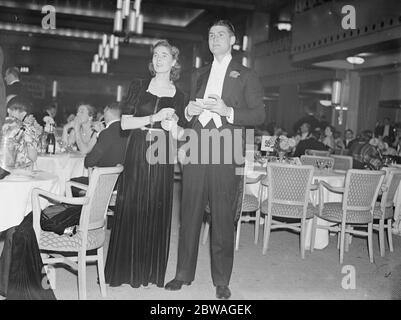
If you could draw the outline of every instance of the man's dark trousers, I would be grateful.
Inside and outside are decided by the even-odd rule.
[[[179,236],[179,246],[176,279],[188,282],[194,281],[197,260],[200,234],[205,208],[209,202],[212,218],[210,239],[211,243],[211,269],[214,286],[228,286],[232,272],[234,251],[234,222],[237,200],[237,195],[240,179],[236,174],[236,166],[232,158],[232,164],[223,164],[223,156],[224,144],[221,140],[220,149],[216,150],[220,153],[220,164],[187,164],[183,166],[183,187],[181,207],[181,220]],[[214,122],[210,120],[208,124],[203,128],[200,123],[196,122],[193,129],[198,133],[198,141],[199,159],[201,154],[201,135],[200,130],[211,129],[216,129]],[[232,127],[224,125],[217,130],[229,129],[232,133]],[[212,160],[210,145],[209,152],[209,161]],[[237,141],[234,143],[242,143]]]

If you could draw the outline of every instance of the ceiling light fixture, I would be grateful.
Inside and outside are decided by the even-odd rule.
[[[127,42],[130,36],[134,34],[143,34],[144,16],[140,13],[141,5],[141,0],[137,0],[133,1],[129,0],[117,0],[117,6],[114,19],[114,26],[113,31],[116,36],[126,38]],[[125,22],[125,31],[124,28],[124,20]]]
[[[332,104],[333,103],[329,100],[320,100],[319,103],[324,106],[326,107],[330,107]]]
[[[119,57],[119,38],[113,35],[108,36],[107,34],[103,34],[102,41],[99,45],[98,52],[94,55],[93,60],[91,66],[91,73],[99,73],[108,74],[108,65],[110,62],[110,60],[117,60]]]
[[[352,64],[363,64],[365,61],[365,59],[361,57],[357,56],[351,56],[346,58],[347,62],[351,63]]]
[[[287,21],[281,21],[283,22],[279,22],[274,25],[277,27],[279,31],[291,31],[292,26],[291,22]]]

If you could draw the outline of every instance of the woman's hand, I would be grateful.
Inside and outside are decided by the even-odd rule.
[[[170,131],[175,127],[177,126],[177,122],[171,119],[165,119],[161,121],[161,126],[164,130],[169,131]]]
[[[161,125],[164,130],[169,131],[170,131],[177,128],[178,125],[177,125],[179,118],[175,113],[169,118],[165,119],[161,121]]]
[[[164,120],[172,118],[172,117],[175,112],[176,111],[172,108],[163,108],[157,113],[153,116],[154,123],[155,122],[160,122]]]
[[[73,121],[74,123],[75,121],[75,124],[79,126],[85,122],[85,121],[78,113]]]

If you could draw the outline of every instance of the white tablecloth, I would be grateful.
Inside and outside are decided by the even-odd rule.
[[[39,155],[36,162],[36,169],[46,171],[54,174],[58,176],[60,185],[60,194],[65,194],[65,183],[71,179],[75,177],[88,176],[88,173],[84,166],[84,162],[85,156],[79,153],[61,153],[53,155]]]
[[[0,181],[0,232],[4,231],[21,223],[25,215],[32,211],[31,194],[33,188],[39,188],[58,194],[59,192],[59,180],[57,176],[47,172],[35,171],[30,175],[13,173]],[[47,206],[47,201],[41,198],[41,207],[44,208]]]
[[[333,186],[340,187],[344,185],[345,173],[341,173],[332,171],[322,170],[316,170],[314,174],[314,180],[321,181],[325,181]],[[329,234],[328,230],[322,229],[317,229],[315,239],[315,249],[323,249],[328,245],[329,241]],[[324,194],[324,202],[342,202],[342,196],[343,195],[329,192],[325,189]],[[312,219],[307,220],[307,225],[305,246],[308,250],[310,247],[311,236],[312,226]],[[259,184],[250,184],[246,186],[246,193],[252,194],[258,197]],[[257,165],[255,165],[254,170],[248,172],[247,176],[254,178],[263,173]],[[311,201],[314,205],[318,205],[318,191],[313,191],[315,192],[311,192]],[[330,225],[330,222],[326,221],[322,219],[318,218],[318,225]],[[267,192],[263,194],[267,197]]]
[[[337,173],[333,171],[329,171],[325,170],[324,171],[316,170],[314,174],[314,181],[324,181],[332,186],[337,187],[343,187],[345,180],[345,173]],[[329,231],[325,229],[319,229],[319,227],[316,231],[315,240],[315,249],[324,249],[329,243]],[[342,202],[342,195],[336,193],[330,192],[326,189],[324,189],[323,196],[323,202]],[[312,232],[312,227],[313,219],[309,219],[307,222],[305,245],[306,249],[310,249],[310,244]],[[311,200],[313,204],[317,206],[319,201],[318,196],[319,191],[311,192]],[[316,223],[319,225],[329,226],[333,224],[328,221],[318,218]]]

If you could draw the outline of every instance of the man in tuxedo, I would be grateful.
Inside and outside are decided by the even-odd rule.
[[[2,77],[0,77],[0,128],[1,128],[3,124],[7,114],[6,101],[6,93],[5,84]],[[0,46],[0,73],[2,76],[2,69],[4,60],[4,56],[2,48]]]
[[[13,97],[18,96],[23,96],[27,99],[27,96],[23,86],[20,80],[20,75],[19,71],[17,67],[11,67],[6,70],[5,75],[5,80],[7,85],[6,88],[6,98],[7,104]]]
[[[100,132],[96,143],[92,150],[85,156],[84,165],[86,168],[93,167],[109,167],[124,163],[125,151],[128,138],[128,132],[121,129],[121,106],[117,103],[113,103],[104,109],[104,119],[106,124],[106,128]],[[73,178],[70,180],[86,184],[89,182],[88,177],[79,177]],[[76,192],[72,193],[76,195]]]
[[[183,285],[190,285],[195,276],[200,232],[205,208],[208,203],[211,210],[211,267],[213,283],[216,288],[216,296],[220,299],[228,299],[231,295],[229,284],[233,266],[234,246],[234,223],[238,202],[238,191],[240,187],[241,176],[236,175],[237,164],[233,161],[227,161],[224,146],[233,142],[225,139],[220,143],[219,148],[202,144],[202,135],[225,132],[229,131],[234,136],[234,130],[240,130],[243,139],[244,126],[256,126],[262,124],[265,118],[265,108],[263,102],[263,92],[261,84],[255,73],[232,59],[231,51],[236,39],[234,28],[228,20],[219,20],[213,24],[209,30],[208,38],[209,48],[215,58],[212,64],[198,70],[194,73],[191,85],[190,101],[185,110],[185,115],[191,128],[197,133],[199,158],[209,157],[207,164],[198,162],[183,164],[183,192],[182,196],[177,269],[175,278],[165,285],[166,290],[180,290]],[[216,163],[211,160],[215,154],[220,154],[220,162]],[[233,138],[234,144],[240,144],[241,149],[244,141],[238,141]],[[195,99],[209,99],[201,103]]]
[[[293,157],[300,157],[301,155],[305,155],[305,151],[308,149],[315,150],[328,150],[328,147],[318,140],[318,132],[314,131],[305,139],[300,141],[296,147]]]
[[[395,130],[394,126],[392,126],[389,118],[387,116],[383,121],[383,125],[377,126],[374,133],[375,135],[375,137],[381,137],[383,138],[387,136],[390,138],[391,143],[393,143],[395,140]]]

